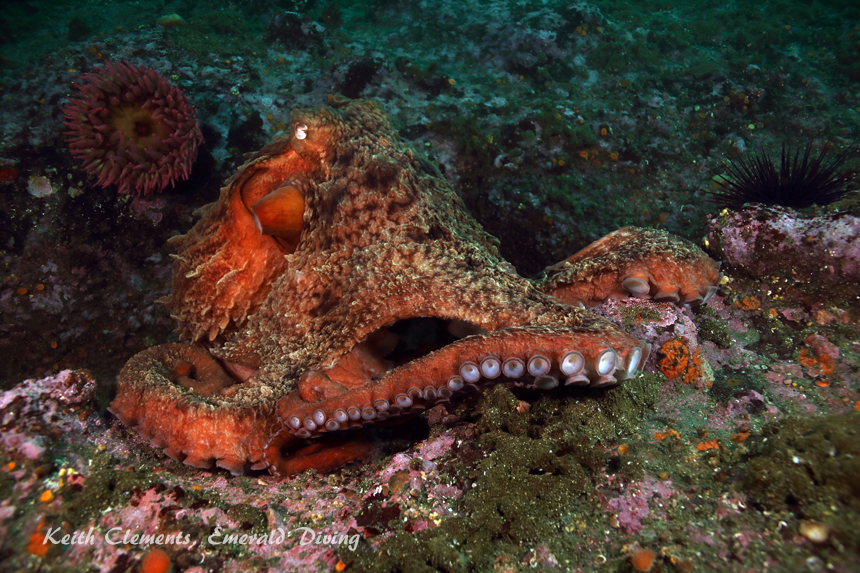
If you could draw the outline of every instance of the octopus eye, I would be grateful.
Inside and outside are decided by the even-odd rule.
[[[250,209],[257,227],[261,234],[290,239],[296,239],[302,228],[303,222],[304,200],[302,193],[294,186],[287,184],[259,199]]]
[[[294,134],[297,139],[301,140],[307,138],[308,125],[301,123],[295,125]]]

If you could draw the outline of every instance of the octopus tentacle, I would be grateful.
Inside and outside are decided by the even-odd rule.
[[[379,421],[422,410],[435,401],[447,400],[459,392],[483,382],[517,380],[527,385],[546,390],[562,385],[608,386],[635,375],[643,362],[648,349],[646,345],[604,322],[594,329],[563,329],[531,326],[509,328],[481,335],[469,336],[432,353],[394,369],[381,379],[333,396],[308,401],[309,394],[293,393],[278,402],[278,413],[288,430],[297,436],[306,438],[334,431],[358,427],[365,423]]]
[[[291,434],[283,427],[273,434],[265,446],[263,453],[264,463],[271,474],[278,477],[284,477],[311,469],[321,472],[327,472],[368,456],[372,448],[368,440],[358,437],[334,440],[324,443],[316,442],[308,445],[306,441]]]
[[[255,469],[263,469],[262,450],[269,437],[279,426],[274,413],[275,400],[272,390],[265,388],[250,388],[245,384],[235,384],[211,355],[201,347],[182,344],[166,344],[150,348],[136,355],[125,365],[118,378],[117,396],[108,409],[128,426],[134,428],[155,447],[162,448],[168,456],[198,468],[222,467],[236,474],[243,473],[246,466]]]
[[[568,303],[594,306],[610,298],[624,298],[628,296],[653,299],[657,301],[695,305],[704,303],[715,293],[722,277],[719,271],[719,265],[693,243],[660,230],[625,227],[601,238],[565,260],[547,269],[544,277],[535,282],[542,291]]]

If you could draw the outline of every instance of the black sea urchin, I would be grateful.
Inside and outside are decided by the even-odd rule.
[[[812,160],[812,145],[808,143],[801,159],[799,151],[795,151],[793,159],[783,144],[779,169],[766,152],[752,153],[749,159],[739,158],[725,163],[723,167],[725,175],[713,178],[718,190],[710,192],[712,202],[724,207],[737,209],[748,203],[758,203],[766,205],[777,205],[794,208],[805,208],[813,204],[826,205],[839,200],[851,191],[850,184],[857,171],[842,169],[850,149],[830,159],[826,158],[828,151],[826,147]]]

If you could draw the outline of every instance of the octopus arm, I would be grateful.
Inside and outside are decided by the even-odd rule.
[[[262,451],[269,437],[280,426],[274,413],[275,397],[269,392],[264,392],[244,384],[236,384],[209,353],[198,346],[179,344],[164,344],[139,353],[128,362],[119,375],[117,394],[109,409],[126,425],[135,429],[155,447],[162,448],[167,455],[194,467],[207,468],[217,465],[238,475],[247,468],[263,468]]]
[[[601,321],[588,321],[580,328],[530,326],[508,328],[484,334],[469,336],[396,368],[380,379],[341,392],[325,393],[308,392],[301,388],[281,399],[278,404],[278,414],[288,431],[299,437],[307,438],[419,412],[439,401],[445,401],[482,383],[515,380],[542,390],[549,390],[560,385],[605,386],[635,376],[649,350],[647,346],[609,323]]]
[[[719,265],[693,243],[660,230],[625,227],[601,238],[565,260],[547,269],[544,277],[534,282],[541,290],[569,304],[594,306],[608,299],[621,299],[631,296],[659,301],[697,305],[706,302],[716,291],[722,277],[719,271]]]

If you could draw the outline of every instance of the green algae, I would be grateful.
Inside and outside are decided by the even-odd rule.
[[[226,512],[229,517],[240,524],[240,529],[243,534],[251,534],[264,535],[269,533],[268,520],[266,513],[260,509],[248,504],[235,504],[228,507]]]
[[[7,472],[0,472],[0,499],[11,499],[11,497],[15,483],[14,478]],[[4,455],[0,460],[0,465],[5,466],[9,463],[7,458]]]
[[[606,391],[574,390],[561,397],[548,397],[528,391],[513,391],[501,385],[488,389],[478,407],[481,417],[477,423],[478,447],[487,453],[467,473],[473,479],[456,506],[457,516],[445,519],[437,528],[417,532],[399,531],[384,541],[380,551],[373,554],[339,555],[355,571],[462,571],[491,570],[499,555],[517,555],[521,560],[529,548],[543,543],[570,562],[582,562],[588,558],[581,551],[577,536],[559,536],[560,531],[572,532],[583,519],[583,505],[587,508],[599,505],[592,497],[596,482],[606,467],[630,480],[642,479],[644,470],[633,447],[624,464],[608,451],[612,445],[636,430],[644,416],[656,403],[663,380],[662,376],[642,376]],[[387,527],[400,527],[398,520],[390,520]],[[531,405],[522,398],[533,399]]]
[[[635,325],[642,324],[647,324],[661,319],[661,314],[659,310],[647,306],[633,305],[621,307],[622,326],[625,330]]]
[[[148,469],[116,469],[117,460],[109,455],[99,455],[92,458],[91,471],[82,485],[67,485],[63,490],[61,500],[62,514],[74,529],[81,529],[92,519],[97,518],[104,511],[114,506],[127,506],[132,496],[161,483]]]
[[[777,512],[789,518],[812,520],[823,524],[834,532],[831,547],[836,550],[846,546],[852,552],[860,551],[860,533],[856,526],[856,516],[860,509],[860,414],[851,412],[810,418],[788,418],[766,425],[762,432],[763,439],[744,470],[743,487],[765,511]]]
[[[710,399],[717,403],[725,404],[742,392],[752,390],[764,394],[768,392],[769,384],[762,375],[754,371],[740,370],[742,371],[726,371],[722,369],[717,372],[714,382],[708,392]],[[757,413],[763,405],[752,409]]]
[[[170,39],[176,46],[199,57],[214,53],[219,54],[240,54],[246,57],[253,57],[253,53],[262,54],[266,53],[267,48],[266,44],[260,41],[261,31],[243,25],[243,20],[230,19],[229,15],[216,13],[205,19],[205,24],[197,25],[196,19],[193,25],[176,31]],[[231,25],[239,28],[236,34],[212,34],[211,29]],[[228,57],[221,61],[228,62]]]
[[[644,67],[657,65],[661,60],[659,51],[646,43],[639,42],[630,44],[615,40],[602,41],[587,57],[587,62],[590,68],[595,69],[607,70],[615,73],[624,74]]]
[[[220,507],[239,527],[235,530],[224,531],[222,535],[254,535],[261,536],[269,533],[268,519],[264,511],[248,504],[226,504],[216,491],[204,492],[185,491],[179,486],[170,487],[148,469],[131,467],[116,468],[117,460],[110,455],[100,455],[93,458],[91,472],[83,483],[67,485],[61,488],[61,514],[72,530],[85,530],[91,520],[97,520],[100,515],[114,507],[137,506],[144,492],[153,491],[165,500],[158,511],[152,518],[164,522],[165,527],[170,529],[170,523],[175,520],[174,511],[182,507],[200,508],[205,507]],[[216,532],[214,528],[200,523],[192,523],[189,527],[186,523],[184,533],[195,539],[199,539],[204,545],[217,550],[219,554],[239,558],[251,557],[247,548],[240,544],[211,545],[207,539]]]
[[[729,348],[736,343],[736,339],[732,336],[732,332],[729,328],[725,321],[716,316],[713,310],[706,307],[704,312],[712,316],[701,318],[698,328],[698,338],[702,341],[708,340],[713,342],[722,348]]]
[[[847,511],[860,512],[860,448],[860,415],[851,412],[810,418],[788,418],[766,425],[761,433],[765,440],[747,465],[743,485],[764,508],[772,510],[792,510],[806,518],[821,519]]]

